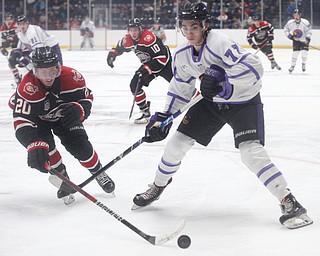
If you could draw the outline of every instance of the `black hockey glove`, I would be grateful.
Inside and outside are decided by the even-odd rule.
[[[139,69],[135,72],[135,76],[136,74],[140,80],[140,87],[144,86],[148,86],[150,81],[149,76],[152,75],[152,71],[149,66],[145,65],[141,65]]]
[[[114,51],[109,51],[107,58],[107,64],[112,68],[114,67],[113,63],[115,60],[117,55],[117,51],[113,50]]]
[[[150,143],[163,140],[166,138],[172,125],[172,122],[163,127],[159,127],[161,123],[171,116],[171,114],[167,114],[159,112],[156,112],[155,114],[151,116],[149,123],[146,127],[145,134],[145,142]]]
[[[45,167],[45,163],[50,163],[49,150],[49,146],[47,142],[41,141],[35,141],[27,146],[28,158],[28,166],[32,168],[34,168],[40,171],[41,172],[46,173],[48,172]]]
[[[9,52],[4,48],[3,49],[2,47],[1,52],[3,56],[8,56]]]
[[[26,67],[30,62],[30,58],[27,56],[23,56],[19,59],[18,66],[19,67]]]
[[[258,45],[254,44],[252,44],[251,47],[256,50],[260,49],[259,48]]]
[[[80,103],[75,102],[71,102],[73,103],[65,104],[62,107],[61,113],[60,111],[62,117],[60,119],[62,126],[69,128],[75,124],[84,120],[84,110]]]
[[[272,42],[274,40],[274,36],[272,35],[268,35],[267,40],[267,41]]]
[[[200,76],[201,81],[200,86],[201,93],[204,98],[208,100],[212,101],[212,98],[217,95],[223,90],[219,83],[225,80],[225,71],[220,67],[216,65],[211,65],[211,67],[206,69],[205,73]]]

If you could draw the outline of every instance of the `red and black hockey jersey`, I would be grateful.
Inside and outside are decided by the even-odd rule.
[[[5,24],[0,28],[1,36],[1,48],[5,48],[9,47],[16,48],[18,42],[18,38],[16,33],[17,25],[14,21],[10,27],[6,27],[8,26]]]
[[[265,21],[260,21],[260,26],[258,27],[254,24],[249,27],[248,30],[247,36],[247,40],[250,45],[254,44],[259,45],[264,44],[268,39],[268,41],[272,41],[273,39],[273,33],[274,29],[272,25],[269,22]]]
[[[48,113],[52,112],[53,109],[57,108],[62,104],[73,102],[80,103],[84,110],[84,116],[85,120],[90,114],[92,105],[93,97],[90,90],[86,86],[84,77],[76,70],[68,67],[62,66],[60,76],[56,78],[52,87],[48,91],[34,75],[32,71],[29,71],[24,77],[17,89],[14,95],[13,106],[13,120],[16,136],[22,145],[27,146],[32,142],[40,139],[36,128],[40,125],[49,125],[59,120],[53,117],[52,118],[48,117]]]
[[[115,50],[115,55],[120,55],[125,52],[133,51],[139,59],[141,63],[148,66],[153,73],[157,73],[161,71],[167,64],[171,57],[170,51],[167,46],[164,45],[161,40],[154,35],[151,31],[147,30],[143,30],[140,40],[137,42],[133,41],[130,35],[126,34],[118,43]]]

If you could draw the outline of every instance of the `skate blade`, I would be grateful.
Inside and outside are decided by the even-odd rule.
[[[284,226],[289,229],[294,229],[310,225],[314,222],[313,221],[307,214],[301,214],[300,216],[289,219],[283,223]]]
[[[146,206],[139,206],[135,204],[133,204],[131,208],[131,210],[134,210],[132,211],[140,209]]]
[[[149,122],[149,118],[142,118],[144,119],[134,120],[134,124],[148,124]]]
[[[62,198],[63,201],[65,205],[69,205],[75,201],[75,199],[74,195],[71,194],[71,195],[66,196]]]

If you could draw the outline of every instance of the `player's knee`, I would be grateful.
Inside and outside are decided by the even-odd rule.
[[[86,136],[77,136],[79,137],[75,137],[68,139],[64,140],[62,143],[68,152],[73,155],[76,159],[81,160],[86,160],[91,156],[93,149],[92,145],[89,141]]]
[[[252,171],[255,172],[259,170],[268,164],[270,164],[271,161],[267,153],[264,148],[258,140],[250,140],[252,141],[247,141],[240,143],[239,148],[242,162]]]
[[[176,131],[172,136],[168,142],[166,146],[164,151],[163,158],[167,161],[171,163],[179,163],[183,158],[192,146],[195,144],[195,140],[188,136],[178,131]]]

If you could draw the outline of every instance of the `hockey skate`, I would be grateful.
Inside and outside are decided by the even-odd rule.
[[[304,63],[302,63],[302,71],[305,72],[306,70],[306,64]]]
[[[277,68],[275,69],[281,70],[281,68],[275,61],[271,61],[271,67],[272,69]]]
[[[311,218],[307,215],[307,210],[296,200],[294,196],[290,193],[281,201],[280,207],[283,214],[279,219],[280,223],[289,229],[294,229],[312,224],[313,222]]]
[[[149,187],[147,191],[143,193],[139,194],[136,195],[133,200],[134,203],[131,209],[132,210],[136,210],[140,208],[144,207],[159,199],[160,196],[168,184],[170,184],[172,180],[172,178],[170,178],[166,186],[160,187],[156,185],[153,183],[148,185]]]
[[[296,66],[291,66],[288,71],[289,71],[290,75],[291,74],[295,67]]]
[[[105,192],[109,194],[112,193],[114,196],[115,184],[111,178],[104,172],[103,172],[100,174],[95,178],[97,182]]]
[[[71,190],[71,188],[59,178],[58,177],[54,175],[50,175],[49,178],[49,182],[53,185],[58,188],[57,197],[58,199],[62,199],[64,202],[64,204],[68,205],[74,202],[75,200],[75,199],[74,195],[70,192]],[[60,173],[64,176],[69,179],[69,177],[66,171],[64,170]]]
[[[135,122],[133,123],[138,124],[147,124],[149,121],[151,115],[150,110],[150,103],[148,100],[147,105],[148,106],[145,110],[141,110],[141,116],[133,121]]]

